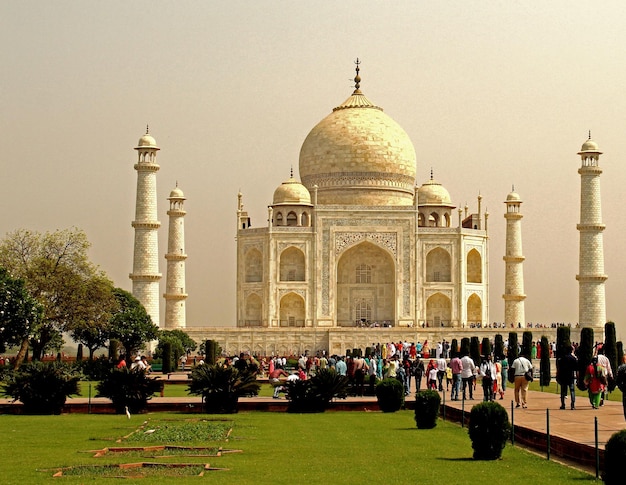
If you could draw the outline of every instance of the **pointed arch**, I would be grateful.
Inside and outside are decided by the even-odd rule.
[[[472,293],[467,301],[467,316],[468,324],[473,324],[482,323],[482,301],[480,297],[476,293]]]
[[[467,255],[467,283],[482,283],[482,258],[479,252],[475,249],[471,249]]]
[[[291,211],[287,214],[286,220],[286,224],[284,225],[291,226],[297,226],[298,224],[298,217],[295,212]]]
[[[436,212],[432,212],[429,216],[429,222],[428,226],[431,227],[439,227],[439,219],[440,221],[439,214]]]
[[[256,293],[252,293],[246,298],[245,303],[245,326],[261,326],[262,322],[263,306],[261,298]]]
[[[281,253],[280,257],[279,272],[280,281],[305,281],[305,257],[303,252],[299,249],[295,247],[289,247]]]
[[[451,271],[452,261],[450,253],[442,248],[435,248],[428,253],[426,257],[426,282],[451,282]]]
[[[396,273],[394,260],[388,251],[368,241],[363,241],[344,251],[337,263],[336,319],[338,326],[353,326],[365,319],[381,323],[394,324],[396,317],[395,313],[396,301]]]
[[[437,292],[429,297],[426,302],[426,321],[429,326],[436,327],[449,326],[451,321],[452,309],[452,304],[450,298],[439,292]]]
[[[263,263],[262,256],[261,252],[257,249],[252,249],[245,255],[245,282],[263,282]]]
[[[304,327],[305,317],[305,303],[303,298],[295,293],[291,292],[283,296],[280,301],[280,327]]]

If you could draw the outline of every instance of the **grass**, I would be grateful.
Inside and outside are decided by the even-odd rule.
[[[336,412],[308,415],[256,412],[225,416],[206,417],[232,420],[233,429],[228,442],[203,440],[185,442],[186,446],[222,446],[243,451],[216,458],[185,457],[181,461],[227,468],[231,471],[207,472],[204,477],[185,477],[185,483],[291,484],[296,483],[324,484],[381,483],[390,479],[415,483],[483,484],[501,476],[509,485],[533,483],[550,484],[576,483],[595,480],[593,476],[558,464],[510,445],[505,448],[502,460],[487,462],[474,461],[467,431],[454,424],[439,420],[437,428],[430,430],[417,430],[411,410],[396,413],[362,412]],[[159,413],[133,416],[129,421],[126,416],[74,414],[55,416],[0,416],[0,456],[5,457],[0,464],[0,475],[4,484],[44,483],[58,483],[51,473],[37,470],[66,466],[115,464],[129,461],[115,452],[98,459],[83,451],[113,446],[126,446],[125,442],[115,443],[115,439],[128,435],[147,421],[146,427],[154,428],[160,425],[198,421],[198,415]],[[96,481],[103,484],[118,483],[115,478],[89,478],[83,477],[62,477],[63,484],[76,484]],[[159,484],[180,484],[180,478],[160,476]],[[124,483],[149,483],[141,480],[127,479]]]

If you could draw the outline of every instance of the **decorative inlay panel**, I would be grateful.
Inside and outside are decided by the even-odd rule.
[[[335,233],[335,254],[338,255],[348,247],[356,243],[366,240],[372,241],[378,245],[387,248],[395,257],[397,254],[397,234],[394,232],[346,232],[342,233]]]

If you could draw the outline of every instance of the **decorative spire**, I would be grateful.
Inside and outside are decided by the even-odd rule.
[[[512,192],[515,192],[515,188],[513,183],[512,186]]]
[[[355,83],[355,93],[360,92],[360,84],[361,78],[359,74],[360,69],[359,67],[360,63],[361,63],[359,59],[357,58],[355,62],[356,66],[356,75],[354,79]]]
[[[588,133],[588,140],[591,140],[591,130],[589,130]]]
[[[433,169],[431,166],[430,175],[430,179],[431,181],[434,180],[434,174]]]
[[[147,123],[146,128],[146,134],[149,134],[149,126]]]
[[[290,178],[293,178],[293,165],[291,165],[290,170]]]

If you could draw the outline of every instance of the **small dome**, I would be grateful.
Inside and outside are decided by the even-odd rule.
[[[150,135],[148,131],[146,131],[146,132],[139,140],[136,149],[145,148],[153,148],[158,150],[159,148],[157,146],[155,139]]]
[[[273,205],[311,205],[311,199],[310,194],[306,187],[291,176],[290,179],[284,182],[275,190],[273,198]]]
[[[597,143],[590,139],[589,139],[582,144],[581,150],[582,152],[586,152],[591,151],[595,152],[599,150]]]
[[[184,199],[184,194],[182,190],[177,185],[170,193],[169,199]]]
[[[452,206],[451,198],[448,191],[438,182],[433,179],[430,179],[419,188],[417,192],[418,202],[418,206]]]
[[[513,191],[507,195],[506,201],[509,202],[521,202],[521,198],[518,193],[517,193]]]

